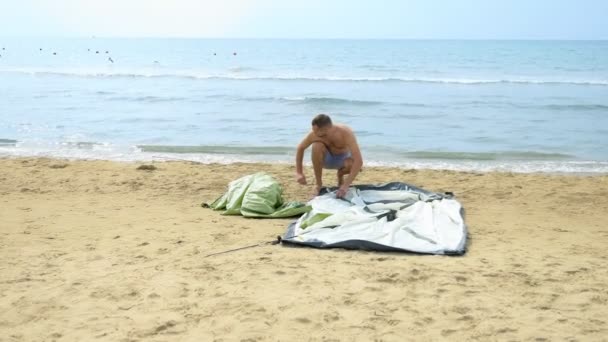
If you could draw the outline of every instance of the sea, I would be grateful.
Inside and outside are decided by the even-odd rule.
[[[186,160],[204,163],[264,162],[273,163],[294,163],[296,146],[311,128],[312,117],[321,112],[330,115],[334,122],[347,124],[354,130],[366,166],[387,166],[411,169],[437,169],[482,172],[492,171],[594,174],[608,173],[608,41],[400,40],[167,39],[91,38],[0,38],[0,157],[42,157],[128,161]]]

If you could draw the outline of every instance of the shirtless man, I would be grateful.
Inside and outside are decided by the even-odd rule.
[[[347,126],[339,124],[332,124],[331,118],[324,114],[319,114],[312,121],[312,129],[300,143],[297,147],[296,158],[296,178],[297,182],[303,185],[307,184],[306,178],[303,173],[303,164],[302,164],[304,152],[308,147],[312,145],[312,161],[315,177],[316,184],[313,196],[318,195],[320,190],[323,185],[322,176],[323,168],[337,170],[337,180],[339,189],[336,193],[337,197],[343,197],[359,172],[362,166],[362,156],[353,131]],[[344,174],[349,176],[344,181]]]

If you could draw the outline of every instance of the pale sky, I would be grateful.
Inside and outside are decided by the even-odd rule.
[[[355,38],[452,39],[608,39],[608,0],[249,0],[0,0],[0,36],[20,37],[27,36],[52,37],[181,37],[222,38]]]

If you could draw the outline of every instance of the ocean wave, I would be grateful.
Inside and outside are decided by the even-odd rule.
[[[327,97],[283,97],[279,99],[287,102],[293,102],[306,104],[317,105],[350,105],[369,106],[380,105],[384,103],[381,101],[375,101],[357,100],[341,98]]]
[[[186,100],[188,99],[183,97],[155,96],[117,96],[108,98],[109,101],[127,101],[142,102],[151,103],[172,102],[177,102]]]
[[[64,142],[61,142],[60,145],[68,148],[85,149],[89,150],[104,146],[107,146],[107,144],[91,141],[68,141]]]
[[[597,110],[604,111],[608,110],[608,105],[598,104],[564,104],[566,105],[558,104],[550,104],[548,105],[542,106],[543,108],[560,111],[593,111]]]
[[[285,97],[234,97],[233,100],[239,100],[247,102],[281,102],[298,105],[302,104],[307,105],[348,105],[369,106],[382,105],[386,102],[378,101],[356,100],[352,99],[332,97],[318,97],[296,96],[291,97],[287,96]]]
[[[536,151],[515,150],[478,152],[456,151],[410,151],[384,146],[369,146],[363,150],[365,155],[378,159],[400,161],[414,160],[441,161],[513,161],[521,162],[532,161],[540,162],[545,161],[556,161],[580,162],[577,156],[564,153]],[[295,152],[295,146],[274,145],[268,146],[222,145],[162,145],[140,144],[128,148],[134,148],[141,152],[152,153],[187,154],[216,154],[250,156],[293,156]],[[59,147],[67,149],[79,149],[112,148],[111,144],[101,142],[80,140],[76,139],[60,142],[56,144],[50,143],[44,144],[39,142],[31,143],[25,142],[21,143],[14,139],[0,139],[0,146],[5,147]],[[362,131],[358,133],[362,136],[378,135],[370,131]]]
[[[123,124],[145,123],[164,123],[175,122],[178,120],[169,118],[147,117],[133,117],[131,118],[127,118],[117,119],[116,122]],[[106,123],[107,120],[102,121]]]
[[[372,167],[391,167],[424,170],[449,170],[461,172],[502,172],[527,173],[564,174],[587,175],[600,175],[608,173],[608,162],[596,161],[579,161],[575,162],[571,161],[479,161],[475,160],[461,161],[457,160],[451,161],[438,160],[434,161],[418,160],[404,162],[402,161],[389,162],[383,161],[372,161],[366,162],[366,165]]]
[[[40,146],[34,145],[20,147],[10,146],[0,146],[0,158],[7,157],[44,157],[95,160],[109,160],[125,162],[142,161],[180,161],[207,164],[259,163],[288,164],[293,164],[293,154],[289,154],[292,148],[276,147],[261,147],[249,148],[253,153],[243,153],[240,146],[231,152],[229,148],[218,146],[209,146],[205,147],[197,146],[165,147],[145,149],[128,146],[105,145],[99,146],[92,148],[74,146],[56,145]],[[406,158],[375,156],[365,160],[365,167],[392,167],[404,169],[424,169],[447,170],[474,172],[508,172],[527,173],[538,172],[554,174],[559,173],[588,175],[599,174],[608,174],[608,161],[580,160],[502,160],[458,159],[426,159]],[[305,163],[309,166],[306,158]]]
[[[176,154],[217,154],[240,155],[288,155],[293,154],[295,147],[275,146],[232,146],[210,145],[187,146],[173,145],[136,145],[143,152],[175,153]]]
[[[229,72],[236,73],[247,72],[256,71],[257,69],[250,67],[231,67],[227,69]]]
[[[198,80],[254,81],[314,81],[337,82],[387,82],[410,83],[449,84],[474,85],[497,84],[562,85],[603,86],[608,86],[608,80],[530,79],[479,79],[455,78],[397,77],[353,76],[317,76],[295,75],[246,75],[212,74],[176,71],[172,72],[142,71],[131,72],[125,71],[90,70],[65,70],[17,69],[0,69],[0,73],[15,73],[44,76],[90,77],[95,78],[178,78]]]
[[[603,111],[608,110],[608,105],[604,104],[593,104],[575,103],[561,104],[551,103],[547,104],[527,103],[522,103],[502,101],[485,101],[475,100],[473,101],[460,101],[451,103],[452,106],[467,107],[471,106],[476,107],[486,107],[490,106],[495,107],[509,108],[526,109],[544,109],[556,111]],[[572,102],[578,101],[578,99],[571,99]]]
[[[419,103],[397,102],[372,101],[370,100],[359,100],[335,97],[311,96],[313,97],[303,96],[286,96],[284,97],[232,97],[229,99],[233,100],[249,102],[282,102],[290,104],[319,105],[346,105],[365,106],[394,105],[402,107],[415,107],[413,108],[429,107],[429,105]],[[219,96],[213,94],[213,98],[218,98]]]
[[[17,140],[11,139],[0,139],[0,146],[17,146],[15,145],[19,142]]]
[[[369,148],[364,151],[369,155],[380,155],[388,157],[392,159],[409,160],[465,160],[488,161],[545,161],[576,160],[575,156],[562,153],[541,152],[535,151],[507,151],[485,152],[464,152],[442,151],[405,151],[378,146]],[[248,155],[294,155],[295,146],[245,146],[201,145],[191,146],[169,145],[136,145],[143,152],[181,153],[225,154]],[[365,131],[358,132],[363,136],[376,135],[377,133]]]
[[[364,64],[366,65],[363,65],[355,66],[360,69],[375,71],[388,72],[398,72],[403,71],[395,68],[388,67],[385,65],[376,65]]]
[[[466,160],[489,161],[504,161],[508,160],[527,161],[561,160],[571,160],[576,159],[576,157],[568,154],[558,153],[553,153],[530,151],[508,151],[486,152],[462,152],[440,151],[408,151],[404,152],[398,151],[393,151],[394,154],[410,159],[437,160]]]

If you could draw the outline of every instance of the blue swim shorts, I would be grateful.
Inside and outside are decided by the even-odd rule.
[[[340,154],[336,154],[334,155],[327,151],[326,150],[324,157],[324,168],[329,169],[339,169],[343,167],[344,166],[344,162],[346,159],[351,157],[351,151]]]

